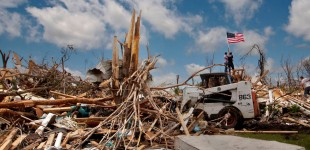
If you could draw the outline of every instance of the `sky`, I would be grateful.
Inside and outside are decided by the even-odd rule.
[[[132,10],[142,11],[140,50],[140,60],[147,59],[146,45],[148,45],[152,56],[159,55],[156,69],[152,71],[153,79],[156,84],[164,83],[169,84],[175,83],[177,75],[180,75],[180,81],[184,81],[194,72],[210,64],[211,59],[216,65],[224,62],[223,55],[229,47],[233,53],[235,68],[245,68],[248,75],[256,75],[259,56],[257,52],[253,52],[245,60],[239,59],[248,52],[254,44],[257,44],[266,55],[267,64],[266,68],[271,71],[269,75],[274,78],[279,74],[283,74],[281,67],[281,59],[289,59],[293,66],[310,55],[310,0],[304,0],[43,0],[0,0],[0,49],[5,52],[12,50],[27,60],[31,59],[38,63],[46,62],[59,61],[62,49],[71,44],[76,51],[66,63],[66,70],[76,75],[84,77],[87,70],[94,67],[102,59],[111,59],[113,38],[116,35],[120,41],[124,41],[125,35],[129,27]],[[244,33],[245,42],[231,44],[227,44],[226,32],[239,33]],[[224,71],[224,67],[213,68],[213,72]]]

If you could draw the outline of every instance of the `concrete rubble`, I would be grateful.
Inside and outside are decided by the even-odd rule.
[[[177,136],[175,142],[175,149],[178,150],[223,150],[227,149],[232,150],[244,150],[248,149],[255,150],[266,150],[264,149],[273,150],[305,150],[305,148],[298,146],[290,144],[286,144],[274,141],[270,141],[254,139],[245,138],[236,136],[228,135],[203,135],[194,137],[192,136],[187,136],[181,135],[183,136]]]

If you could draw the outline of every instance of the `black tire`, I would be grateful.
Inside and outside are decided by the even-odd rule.
[[[230,114],[230,116],[227,120],[227,122],[226,121],[222,121],[221,125],[223,126],[221,127],[228,129],[230,128],[241,129],[244,121],[243,117],[240,111],[237,109],[233,107],[228,106],[228,107],[223,108],[218,114],[218,117],[222,117],[229,112]],[[225,124],[227,123],[227,125]]]

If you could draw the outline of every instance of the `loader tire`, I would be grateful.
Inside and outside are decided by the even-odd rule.
[[[237,109],[233,107],[226,107],[222,109],[218,114],[219,117],[222,117],[229,112],[230,113],[230,117],[227,120],[227,124],[226,121],[222,121],[221,126],[222,124],[222,127],[227,129],[231,128],[240,129],[242,128],[243,122],[244,120],[242,115],[240,111]]]

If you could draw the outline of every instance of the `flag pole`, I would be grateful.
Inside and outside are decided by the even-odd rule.
[[[228,45],[230,45],[227,40],[228,52],[229,54],[230,50],[230,46]]]
[[[228,45],[230,45],[228,41],[228,35],[227,36],[226,40],[227,39],[228,52],[229,54],[230,50],[230,46]],[[228,34],[228,32],[226,33]]]

